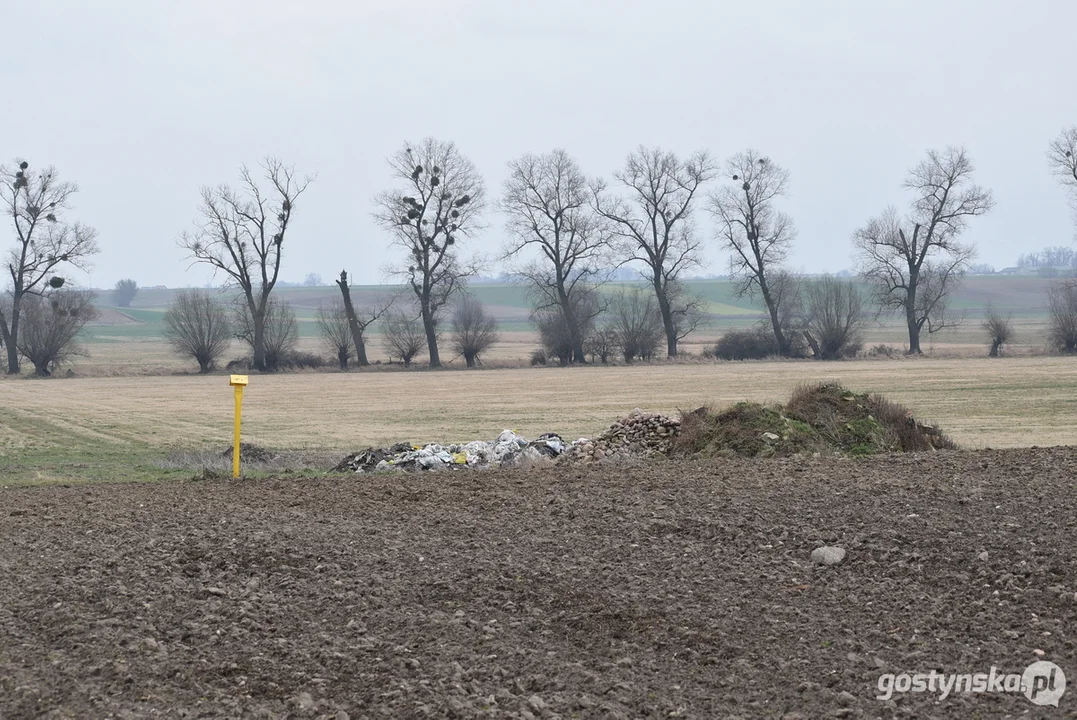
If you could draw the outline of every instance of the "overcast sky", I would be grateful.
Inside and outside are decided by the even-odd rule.
[[[978,180],[995,192],[996,210],[970,225],[982,261],[1004,268],[1029,249],[1072,242],[1074,230],[1065,195],[1045,165],[1046,144],[1064,127],[1076,124],[1077,4],[1069,0],[784,0],[648,0],[381,0],[258,0],[0,0],[5,59],[0,68],[5,100],[0,115],[0,158],[26,157],[36,166],[52,165],[81,187],[72,216],[97,227],[102,248],[90,280],[99,288],[129,276],[146,285],[203,285],[211,273],[185,261],[175,239],[195,219],[200,185],[236,181],[239,166],[273,153],[318,177],[298,206],[285,251],[282,279],[297,281],[310,271],[329,278],[346,267],[361,284],[383,281],[382,268],[396,257],[370,216],[374,194],[390,185],[385,158],[404,143],[428,136],[455,141],[484,174],[490,196],[499,195],[509,159],[562,146],[577,157],[586,174],[609,176],[639,143],[685,153],[704,147],[721,159],[752,146],[791,170],[791,194],[784,206],[799,229],[792,264],[811,273],[849,267],[851,232],[890,203],[902,204],[901,179],[929,148],[964,144],[976,163]],[[504,240],[503,218],[490,209],[485,232],[465,249],[494,253]],[[728,256],[718,249],[708,217],[700,215],[699,229],[709,240],[707,272],[725,272]],[[0,241],[11,242],[10,229],[2,227]]]

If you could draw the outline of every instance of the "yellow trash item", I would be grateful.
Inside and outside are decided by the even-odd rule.
[[[459,452],[452,455],[454,464],[467,465],[467,457],[465,452]]]

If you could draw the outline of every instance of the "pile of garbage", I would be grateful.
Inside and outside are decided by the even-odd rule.
[[[545,433],[531,442],[511,430],[504,430],[493,442],[481,441],[443,445],[433,443],[423,446],[401,443],[385,448],[369,448],[346,457],[334,468],[335,472],[419,471],[463,469],[482,469],[518,466],[525,463],[551,461],[562,455],[569,447],[557,433]]]
[[[592,440],[582,439],[572,444],[563,457],[563,461],[588,463],[606,459],[647,458],[668,454],[674,440],[679,432],[681,423],[679,419],[656,413],[649,413],[637,408],[629,414],[617,420],[604,432]]]

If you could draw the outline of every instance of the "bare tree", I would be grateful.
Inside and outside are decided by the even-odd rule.
[[[245,316],[250,321],[250,341],[253,353],[252,364],[256,370],[267,370],[266,325],[270,295],[278,280],[283,247],[295,210],[297,200],[313,181],[312,177],[297,178],[294,168],[270,156],[260,164],[269,187],[265,191],[246,165],[241,170],[241,182],[238,190],[226,185],[202,188],[201,220],[193,230],[182,234],[179,244],[196,263],[203,263],[223,272],[240,290],[246,307]]]
[[[344,313],[351,333],[358,365],[364,367],[369,365],[365,344],[364,334],[367,328],[381,317],[394,304],[395,296],[381,298],[366,307],[356,308],[352,299],[347,272],[342,270],[338,279],[334,281],[341,291]]]
[[[789,179],[788,171],[752,149],[731,157],[727,164],[727,171],[733,182],[711,194],[710,209],[718,224],[721,241],[731,251],[730,274],[737,281],[736,290],[738,296],[749,296],[761,299],[767,311],[780,355],[791,355],[791,344],[782,322],[782,300],[791,296],[775,286],[774,275],[782,270],[795,235],[795,230],[791,219],[775,207],[776,201],[786,195]]]
[[[466,365],[470,368],[474,367],[479,356],[487,350],[499,340],[498,325],[496,319],[486,311],[481,302],[471,296],[464,296],[457,304],[452,317],[452,345],[454,350],[465,358]]]
[[[1048,290],[1048,309],[1049,313],[1048,330],[1048,341],[1054,349],[1066,353],[1077,353],[1077,280],[1066,280],[1053,283]]]
[[[590,204],[590,190],[588,181],[573,158],[565,150],[557,149],[543,155],[527,154],[509,164],[510,172],[499,207],[508,217],[507,227],[511,237],[502,257],[512,260],[531,247],[538,251],[538,259],[519,266],[515,272],[524,278],[536,300],[538,308],[559,307],[572,347],[572,362],[584,362],[584,327],[591,318],[579,318],[576,296],[601,284],[611,261],[611,244],[613,237],[607,220],[596,212]]]
[[[401,187],[382,193],[374,199],[378,207],[375,218],[391,235],[393,243],[407,251],[407,265],[391,271],[405,279],[415,296],[423,323],[431,367],[440,366],[437,326],[442,311],[477,268],[460,261],[457,242],[480,228],[480,216],[484,203],[484,184],[473,163],[461,154],[454,143],[427,138],[416,147],[407,146],[389,159],[393,177]]]
[[[1057,176],[1070,195],[1070,203],[1077,214],[1077,125],[1065,129],[1049,144],[1048,155],[1048,160],[1052,170]]]
[[[1012,324],[1012,313],[1004,316],[989,302],[981,326],[990,344],[989,357],[997,357],[1001,354],[1004,345],[1013,341],[1014,335]]]
[[[676,357],[679,338],[684,334],[680,325],[691,309],[683,303],[691,297],[681,293],[679,305],[673,291],[683,271],[701,264],[701,243],[695,236],[692,213],[699,189],[715,176],[715,166],[705,151],[698,151],[682,163],[674,153],[642,147],[628,156],[625,168],[613,176],[627,193],[627,198],[610,198],[604,183],[596,180],[592,188],[592,204],[596,211],[612,223],[612,230],[621,239],[619,251],[628,262],[637,261],[645,266],[644,277],[654,290],[666,338],[668,357]]]
[[[930,150],[924,160],[912,169],[903,187],[914,194],[909,212],[902,218],[892,206],[855,233],[854,238],[859,273],[873,285],[875,299],[881,310],[899,310],[904,312],[909,335],[909,354],[921,354],[920,338],[923,328],[932,333],[961,322],[947,313],[950,294],[959,283],[968,264],[975,256],[975,248],[959,241],[969,218],[986,214],[994,204],[990,191],[972,183],[973,164],[964,149],[951,147],[943,151]]]
[[[42,294],[47,288],[58,289],[64,284],[64,278],[55,274],[64,264],[87,270],[89,258],[99,250],[96,240],[96,231],[80,223],[66,221],[63,214],[70,209],[70,199],[78,190],[77,184],[59,181],[56,170],[50,167],[41,172],[33,171],[27,162],[17,160],[13,168],[0,165],[0,202],[15,231],[15,244],[8,253],[7,270],[11,281],[10,302],[5,309],[0,308],[0,337],[7,350],[7,372],[17,374],[20,370],[19,333],[22,305],[28,296]]]
[[[113,291],[113,299],[117,307],[128,308],[139,291],[138,283],[132,279],[120,279],[115,285]]]
[[[76,342],[76,337],[86,324],[96,318],[98,314],[93,304],[93,294],[85,291],[59,290],[45,295],[30,294],[24,298],[23,314],[24,324],[18,339],[18,352],[35,367],[35,374],[46,378],[59,366],[74,356],[87,354]]]
[[[354,344],[348,316],[342,300],[338,298],[328,305],[320,303],[316,312],[316,323],[327,348],[337,357],[340,370],[346,370],[349,362],[354,355]]]
[[[311,272],[304,276],[303,285],[307,287],[319,287],[323,285],[321,274]]]
[[[298,341],[298,325],[296,315],[290,304],[275,297],[268,297],[261,318],[261,339],[263,351],[263,371],[276,372],[295,351]],[[255,352],[256,336],[258,326],[245,297],[241,295],[236,298],[234,327],[235,337],[243,341]]]
[[[388,313],[383,320],[381,325],[384,346],[389,355],[399,357],[403,362],[405,367],[410,367],[413,359],[422,349],[427,340],[425,331],[418,318],[410,317],[402,312],[397,311]]]
[[[1077,267],[1077,251],[1067,246],[1051,246],[1036,252],[1032,252],[1020,255],[1017,261],[1017,267],[1041,268],[1048,267],[1057,267],[1072,268]]]
[[[855,355],[862,343],[862,332],[866,320],[862,295],[855,285],[829,276],[806,284],[804,290],[807,328],[803,331],[817,358],[831,360]]]
[[[634,289],[628,290],[622,288],[615,296],[612,305],[612,327],[616,335],[618,346],[626,363],[630,363],[636,358],[647,360],[653,358],[663,338],[662,319],[654,296]]]
[[[200,373],[207,373],[214,369],[218,360],[227,350],[233,336],[233,330],[226,305],[220,298],[206,291],[197,289],[184,289],[175,295],[163,318],[165,337],[176,352],[181,355],[194,358],[198,364]]]

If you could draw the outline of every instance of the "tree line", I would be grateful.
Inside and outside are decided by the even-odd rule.
[[[687,272],[701,265],[704,243],[716,242],[729,253],[729,269],[739,296],[752,298],[765,309],[767,342],[780,355],[803,354],[805,344],[819,358],[842,355],[840,335],[851,337],[865,304],[855,287],[832,278],[807,284],[787,263],[797,236],[794,221],[782,208],[792,179],[777,161],[753,149],[719,161],[702,149],[684,157],[658,148],[638,147],[610,179],[589,177],[566,150],[524,155],[508,163],[509,175],[497,197],[489,200],[481,173],[454,143],[430,138],[403,147],[388,159],[390,187],[374,198],[374,218],[400,253],[389,274],[403,283],[406,295],[361,308],[353,304],[346,269],[335,282],[341,294],[338,304],[319,310],[318,323],[343,365],[352,358],[366,365],[365,331],[378,321],[394,355],[407,364],[425,348],[430,366],[441,366],[441,327],[451,321],[453,349],[472,365],[497,335],[496,324],[467,293],[467,282],[487,259],[463,254],[493,208],[505,217],[506,241],[500,255],[524,281],[534,302],[533,317],[546,349],[564,364],[606,355],[615,344],[626,360],[653,355],[662,344],[667,358],[677,357],[679,344],[704,319],[706,303],[682,282]],[[220,335],[239,336],[250,344],[252,368],[269,371],[280,364],[280,339],[289,337],[288,308],[273,296],[299,204],[315,179],[270,156],[255,171],[242,167],[238,184],[202,188],[196,223],[178,239],[188,258],[224,274],[238,299],[230,313],[197,291],[180,295],[165,322],[174,343],[194,332],[200,346],[218,347]],[[858,275],[872,288],[868,299],[878,313],[897,312],[907,325],[909,353],[921,353],[921,337],[958,323],[948,300],[975,257],[975,247],[963,239],[969,223],[994,207],[992,192],[975,183],[973,162],[965,148],[929,150],[900,183],[910,199],[903,210],[891,205],[854,232],[852,242]],[[31,359],[39,373],[56,363],[37,364],[24,323],[82,326],[92,310],[92,302],[70,314],[74,291],[64,286],[63,267],[84,268],[98,249],[95,230],[67,218],[77,185],[60,181],[54,168],[39,171],[20,161],[0,168],[0,196],[16,237],[7,261],[11,284],[0,306],[0,339],[6,349],[8,372],[19,373],[21,357]],[[1047,157],[1077,212],[1077,125],[1049,142]],[[621,266],[637,269],[647,292],[609,296],[598,291]],[[121,280],[116,300],[129,303],[138,286]],[[204,370],[213,365],[188,348]]]

